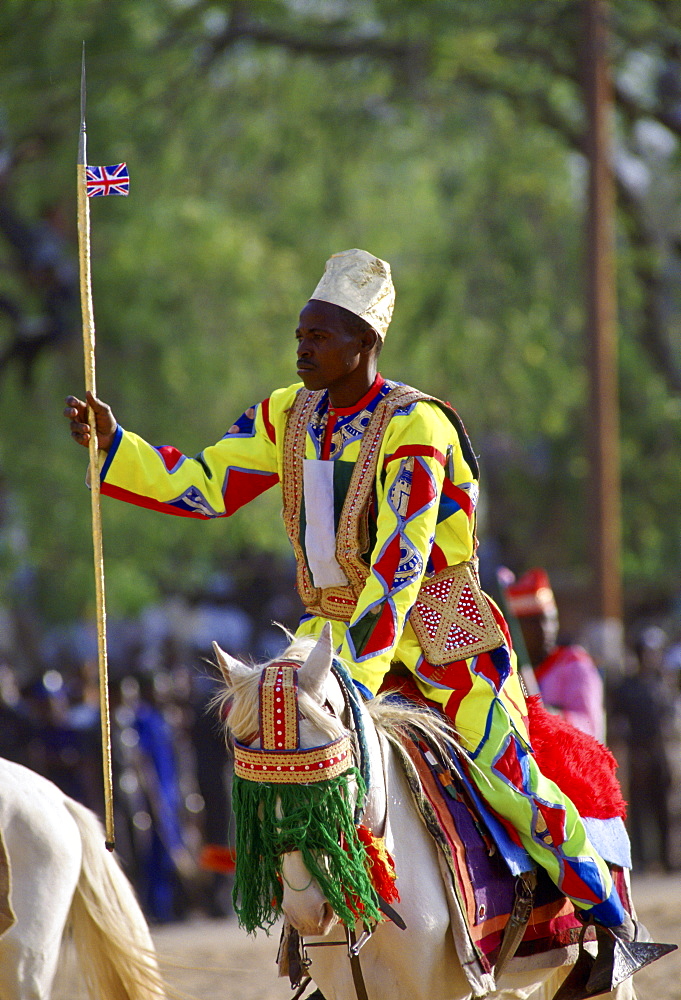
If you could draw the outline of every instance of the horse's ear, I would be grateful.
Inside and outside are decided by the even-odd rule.
[[[298,679],[300,688],[321,704],[325,701],[325,685],[331,668],[333,656],[331,625],[327,622],[324,626],[318,640],[313,648],[304,664],[298,669]]]
[[[216,642],[212,643],[217,663],[228,686],[232,685],[234,681],[250,673],[250,669],[247,665],[236,659],[220,648]]]

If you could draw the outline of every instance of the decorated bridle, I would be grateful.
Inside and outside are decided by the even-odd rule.
[[[358,956],[361,947],[385,914],[403,927],[403,922],[388,903],[398,898],[393,863],[382,843],[360,824],[361,812],[369,781],[368,764],[358,696],[348,672],[335,660],[331,668],[340,686],[351,722],[352,733],[311,749],[300,749],[298,690],[298,661],[280,660],[263,667],[259,687],[259,748],[234,740],[234,810],[237,821],[237,832],[234,904],[240,923],[250,931],[269,927],[279,915],[283,898],[281,856],[288,851],[300,849],[306,866],[345,927],[350,961],[358,998],[366,997]],[[364,932],[357,941],[354,927],[358,918],[364,922]],[[353,814],[350,781],[357,785],[357,803]]]
[[[347,734],[327,744],[306,750],[300,748],[297,662],[280,660],[263,668],[259,689],[259,708],[261,748],[253,749],[234,740],[234,758],[235,774],[240,778],[253,782],[279,784],[307,784],[330,780],[345,773],[353,763],[353,751],[351,737]]]

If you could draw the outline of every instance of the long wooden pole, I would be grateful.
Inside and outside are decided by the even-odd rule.
[[[91,491],[92,525],[94,558],[101,731],[105,811],[106,846],[112,852],[115,845],[113,807],[113,795],[106,631],[105,593],[97,439],[95,413],[88,407],[88,419],[91,429],[89,445],[89,475]],[[81,80],[81,121],[77,167],[77,205],[81,303],[86,389],[96,396],[95,343],[95,331],[92,298],[90,258],[90,219],[86,180],[85,54],[83,45]]]
[[[592,620],[586,624],[585,639],[597,663],[607,672],[616,673],[623,668],[619,441],[618,361],[615,245],[614,189],[612,173],[612,97],[607,50],[608,36],[608,6],[606,0],[583,0],[584,24],[584,89],[588,123],[587,140],[589,167],[587,233],[587,295],[590,393],[589,434],[590,470],[587,500],[591,527],[590,546],[593,570],[591,604]]]

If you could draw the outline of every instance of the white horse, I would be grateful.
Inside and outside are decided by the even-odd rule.
[[[454,940],[462,937],[440,867],[438,851],[421,818],[388,735],[396,722],[396,709],[378,698],[361,706],[372,777],[362,821],[377,836],[384,836],[395,865],[400,902],[394,905],[406,924],[405,931],[389,920],[379,923],[359,954],[368,1000],[468,1000],[476,995],[505,1000],[552,997],[577,960],[577,945],[528,958],[512,958],[495,983],[492,975],[483,987],[473,990],[459,958]],[[310,976],[328,1000],[357,1000],[347,947],[322,945],[346,941],[345,931],[325,896],[305,866],[300,850],[282,855],[283,915],[305,940]],[[326,627],[316,645],[293,642],[281,659],[298,661],[299,748],[324,746],[346,734],[350,725],[343,690],[332,670],[331,633]],[[248,666],[213,646],[226,683],[223,705],[227,712],[227,731],[231,738],[254,749],[260,747],[259,686],[264,666]],[[631,978],[605,996],[615,1000],[636,1000]],[[420,714],[416,709],[408,714],[411,722]]]
[[[0,863],[6,877],[9,869],[9,891],[7,899],[0,900],[0,912],[6,914],[0,932],[0,1000],[49,1000],[65,931],[71,929],[79,962],[90,994],[103,1000],[157,1000],[165,996],[148,927],[131,886],[114,857],[105,848],[105,833],[95,814],[67,796],[50,781],[23,766],[0,758],[0,831],[4,846]]]

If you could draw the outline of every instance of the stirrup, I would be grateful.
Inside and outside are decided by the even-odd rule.
[[[554,996],[552,1000],[582,1000],[612,991],[621,983],[644,967],[676,949],[677,944],[669,944],[637,941],[627,942],[620,939],[608,928],[593,922],[599,949],[595,958],[584,948],[584,938],[589,922],[584,924],[580,933],[578,958],[570,973]]]

